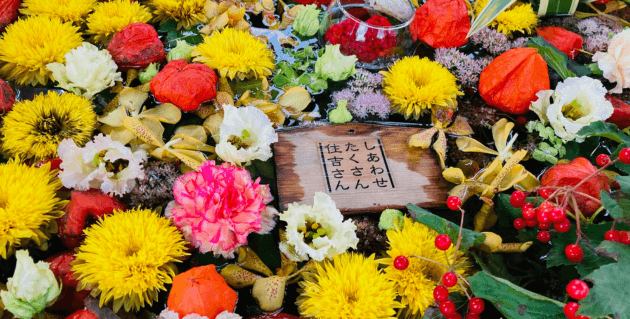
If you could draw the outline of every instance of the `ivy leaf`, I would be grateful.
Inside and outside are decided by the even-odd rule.
[[[630,290],[630,257],[630,248],[622,244],[608,241],[604,241],[599,247],[608,252],[617,256],[618,262],[603,266],[589,275],[586,279],[594,283],[587,297],[580,302],[580,306],[578,314],[596,317],[600,317],[604,315],[612,315],[616,318],[630,318]]]
[[[449,236],[454,244],[457,240],[459,231],[459,226],[445,219],[433,214],[426,210],[412,204],[408,204],[407,208],[414,213],[418,222],[424,224],[441,234],[445,234]],[[483,243],[485,239],[485,235],[464,228],[462,231],[462,240],[460,246],[460,248],[465,250],[472,246],[477,246]]]
[[[609,213],[612,218],[617,219],[630,219],[630,200],[628,199],[622,198],[616,201],[610,197],[610,195],[607,191],[603,190],[600,193],[601,200],[603,205]]]
[[[491,275],[484,271],[482,271],[468,278],[472,291],[476,297],[482,298],[492,302],[498,311],[508,318],[531,319],[542,319],[565,318],[563,311],[564,304],[557,301],[532,292],[515,285],[508,281]]]
[[[591,124],[579,130],[577,134],[583,136],[595,136],[604,137],[623,144],[630,144],[630,137],[621,130],[613,123],[607,123],[600,121],[591,123]]]

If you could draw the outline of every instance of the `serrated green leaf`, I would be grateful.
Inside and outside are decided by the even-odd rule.
[[[473,276],[468,278],[472,291],[476,297],[482,298],[492,302],[498,311],[508,318],[531,319],[546,319],[565,318],[563,311],[564,304],[560,302],[532,292],[513,284],[507,280],[495,277],[484,271],[478,273]]]
[[[473,35],[478,32],[482,29],[487,26],[501,13],[511,6],[516,0],[490,0],[476,18],[472,21],[471,26],[467,35],[467,38],[469,38]]]
[[[618,199],[617,201],[611,198],[609,193],[605,190],[601,190],[600,195],[602,203],[612,218],[617,219],[630,219],[630,200],[625,198]]]
[[[408,203],[407,208],[415,214],[417,221],[431,228],[441,234],[445,234],[449,236],[454,244],[457,240],[459,232],[459,226],[420,207]],[[472,246],[479,246],[485,239],[485,235],[473,231],[465,228],[462,231],[462,240],[460,246],[460,248],[465,250]]]
[[[591,123],[591,124],[579,130],[577,134],[583,136],[597,136],[604,137],[623,144],[630,144],[630,137],[621,130],[613,123],[607,123],[600,121]]]

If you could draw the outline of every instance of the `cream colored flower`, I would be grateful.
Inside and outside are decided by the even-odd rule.
[[[219,138],[219,142],[216,147],[216,153],[222,159],[235,165],[250,164],[252,160],[257,160],[265,161],[272,157],[271,144],[278,141],[278,136],[274,129],[272,123],[264,112],[256,107],[252,106],[242,107],[238,108],[227,104],[223,106],[224,110],[224,118],[220,128]]]
[[[373,9],[387,14],[394,17],[403,23],[407,21],[411,18],[414,13],[414,8],[408,1],[404,0],[368,0],[370,5]]]
[[[111,54],[106,50],[100,50],[92,44],[83,41],[83,45],[72,50],[65,54],[65,65],[61,63],[50,63],[45,66],[52,72],[53,78],[58,82],[60,87],[78,95],[82,95],[89,100],[96,94],[110,87],[114,86],[116,81],[122,81],[121,72],[117,72],[117,65],[113,60]]]
[[[596,52],[593,57],[593,61],[598,63],[599,68],[603,71],[603,76],[612,83],[616,82],[618,85],[609,92],[614,93],[622,93],[623,88],[630,88],[630,29],[626,29],[613,37],[606,53],[602,52]]]
[[[9,278],[7,284],[7,291],[0,291],[0,296],[5,307],[5,309],[9,311],[15,316],[22,319],[30,319],[36,314],[42,312],[46,306],[52,305],[61,292],[60,287],[53,273],[49,268],[49,263],[41,261],[35,264],[33,260],[29,255],[27,250],[20,250],[16,252],[17,263],[13,277]]]
[[[239,315],[234,313],[231,313],[227,311],[223,311],[216,316],[215,319],[239,319],[243,318]]]
[[[609,118],[613,112],[613,105],[605,98],[606,90],[600,81],[587,77],[582,77],[578,78],[569,78],[557,85],[555,91],[548,90],[540,92],[536,95],[540,98],[529,106],[540,118],[544,125],[548,121],[558,137],[560,137],[565,142],[573,140],[584,140],[576,134],[580,129],[596,121],[603,121]]]
[[[291,261],[303,261],[312,258],[318,262],[344,252],[350,248],[355,248],[359,240],[356,235],[356,225],[350,220],[344,221],[341,212],[337,209],[334,201],[325,193],[317,192],[314,197],[314,206],[300,205],[296,203],[290,204],[287,210],[280,214],[280,220],[287,222],[284,240],[280,244],[280,249]]]

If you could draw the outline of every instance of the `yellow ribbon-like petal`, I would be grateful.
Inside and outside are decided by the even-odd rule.
[[[451,126],[445,129],[445,133],[460,136],[465,135],[469,135],[474,133],[468,122],[467,122],[465,118],[458,116],[456,118]]]
[[[164,129],[160,122],[155,120],[149,119],[144,119],[140,120],[132,117],[126,117],[124,121],[124,127],[130,131],[136,136],[146,143],[159,147],[164,145],[162,138],[163,133]]]
[[[503,118],[495,123],[492,128],[492,133],[496,149],[500,154],[506,147],[509,135],[514,126],[514,123],[510,122],[509,123],[507,119]]]
[[[445,167],[445,162],[446,152],[447,142],[446,137],[443,130],[438,130],[438,137],[436,141],[433,145],[434,150],[435,150],[439,157],[441,168],[444,169]]]
[[[468,137],[461,137],[456,140],[456,143],[459,149],[464,152],[478,152],[485,153],[493,155],[497,155],[499,154],[496,150],[492,150],[476,140],[472,138]]]
[[[181,118],[181,110],[174,105],[169,103],[165,103],[157,106],[151,109],[146,110],[141,113],[137,118],[150,118],[162,122],[171,124],[175,124],[179,122]]]
[[[414,147],[420,147],[425,149],[429,147],[431,145],[432,139],[436,132],[437,132],[437,128],[433,127],[432,128],[426,129],[417,133],[412,135],[407,142],[409,146]]]
[[[448,181],[454,184],[460,184],[467,180],[466,179],[465,175],[461,169],[456,167],[449,167],[442,172],[443,177]]]

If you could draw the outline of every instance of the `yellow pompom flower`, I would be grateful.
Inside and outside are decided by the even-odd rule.
[[[81,146],[90,141],[97,122],[96,115],[93,110],[91,102],[81,96],[70,93],[58,94],[50,91],[47,95],[40,94],[31,101],[27,100],[16,103],[11,111],[4,116],[4,124],[0,131],[2,135],[2,149],[10,155],[28,159],[42,160],[56,156],[58,146],[63,139],[73,139],[77,145]]]
[[[159,216],[149,209],[137,209],[125,211],[116,211],[100,220],[96,224],[84,231],[86,236],[84,243],[79,248],[72,268],[79,281],[78,289],[91,289],[93,297],[100,294],[100,306],[113,300],[113,308],[115,312],[124,307],[125,311],[139,311],[146,303],[151,304],[158,299],[158,291],[166,290],[165,285],[171,283],[176,271],[175,262],[179,262],[186,255],[184,242],[181,234],[169,219]]]
[[[449,269],[436,263],[410,256],[414,255],[430,259],[444,265],[452,264],[455,248],[454,244],[446,251],[439,250],[434,243],[438,233],[425,225],[414,221],[409,218],[405,218],[403,229],[390,230],[386,232],[390,248],[387,252],[388,257],[379,261],[387,266],[385,273],[387,278],[395,283],[397,292],[402,298],[402,303],[406,308],[402,311],[403,317],[421,318],[425,310],[434,303],[433,291],[443,275]],[[471,268],[470,263],[460,250],[454,266],[459,274],[465,277],[469,275]],[[397,270],[393,264],[395,258],[401,255],[407,257],[410,265],[404,270]],[[449,291],[461,291],[461,287],[457,285]]]
[[[378,268],[378,262],[374,260],[374,255],[367,258],[360,254],[349,253],[334,256],[333,261],[327,260],[314,266],[312,270],[304,274],[304,280],[299,283],[301,292],[297,302],[301,316],[310,318],[325,319],[350,318],[371,318],[375,319],[388,318],[394,318],[396,314],[396,308],[401,308],[401,304],[395,300],[397,296],[394,287],[394,283],[388,280]]]
[[[22,13],[28,15],[41,15],[60,18],[63,22],[82,22],[92,9],[97,0],[23,0],[22,5],[24,8],[19,11]]]
[[[151,0],[148,5],[152,8],[155,16],[155,20],[163,23],[171,19],[172,19],[178,22],[177,28],[185,27],[183,28],[188,29],[194,26],[207,22],[207,18],[205,14],[205,6],[206,0]]]
[[[50,163],[45,164],[38,168],[23,164],[13,158],[8,163],[0,164],[0,257],[6,259],[14,253],[16,248],[22,246],[30,239],[42,248],[46,248],[46,241],[49,237],[50,232],[56,232],[57,224],[53,221],[64,214],[62,210],[67,203],[56,196],[57,192],[62,186],[61,181],[56,177],[57,171],[50,171]]]
[[[195,62],[200,62],[205,64],[214,69],[217,69],[222,77],[228,76],[231,79],[237,77],[241,80],[248,78],[257,78],[270,76],[275,68],[273,52],[267,48],[267,44],[246,31],[238,30],[231,28],[225,28],[225,30],[212,32],[212,35],[204,37],[204,43],[198,45],[193,53],[195,57]]]
[[[390,67],[389,71],[381,72],[384,76],[382,83],[384,91],[392,103],[392,107],[394,111],[403,115],[407,118],[412,117],[418,119],[421,115],[428,114],[434,106],[442,106],[455,109],[457,104],[457,95],[463,95],[458,89],[456,82],[456,77],[445,68],[437,62],[431,61],[426,57],[421,59],[417,56],[406,57],[396,62]]]
[[[96,5],[94,11],[87,19],[87,34],[93,35],[94,41],[105,44],[109,41],[114,34],[130,24],[138,22],[145,23],[149,22],[152,18],[150,11],[147,7],[135,2],[131,2],[128,0],[112,0],[114,1],[100,3]]]
[[[517,1],[509,8],[497,16],[490,26],[497,28],[498,31],[506,35],[510,35],[514,32],[524,32],[530,34],[534,29],[537,26],[538,18],[531,5],[528,2],[527,4]],[[480,13],[487,4],[489,0],[477,0],[475,3],[474,12],[477,17]]]
[[[46,64],[56,62],[65,63],[64,55],[82,44],[82,40],[79,28],[69,23],[63,23],[60,19],[37,15],[19,20],[7,27],[4,34],[0,39],[0,77],[6,80],[13,80],[22,85],[30,85],[34,86],[38,84],[46,85],[49,79],[53,80],[51,71],[46,68]]]

